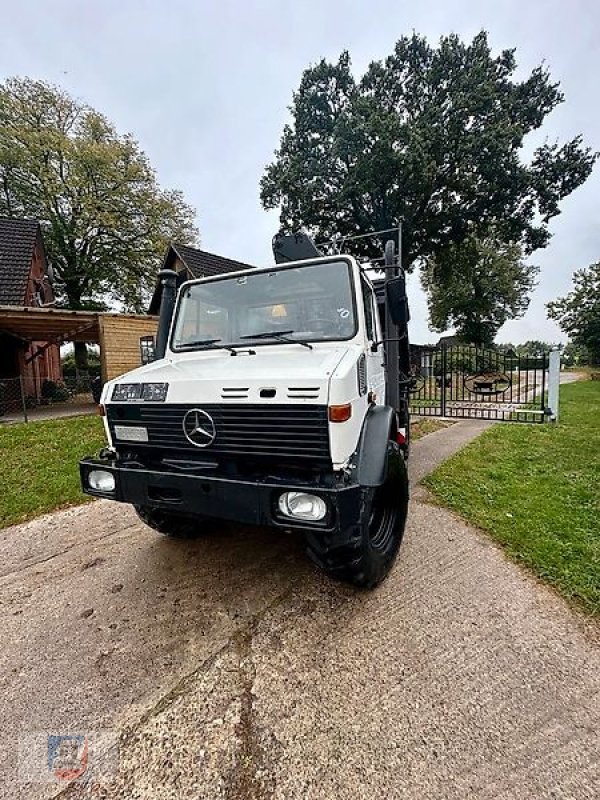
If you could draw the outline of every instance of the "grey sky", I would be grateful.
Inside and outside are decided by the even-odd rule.
[[[488,30],[493,48],[515,47],[522,73],[545,60],[567,99],[549,118],[540,138],[564,139],[582,132],[588,145],[600,150],[600,96],[598,70],[598,43],[600,39],[600,5],[594,0],[510,0],[484,3],[461,0],[344,2],[337,0],[226,2],[89,0],[20,1],[4,14],[0,37],[0,78],[23,74],[57,83],[106,114],[122,131],[129,131],[139,140],[166,187],[180,188],[196,210],[204,249],[257,264],[270,262],[270,240],[278,225],[277,214],[262,211],[258,198],[258,181],[276,146],[303,68],[324,56],[334,59],[344,47],[350,51],[357,74],[372,60],[387,56],[399,36],[414,30],[434,40],[452,31],[470,39],[482,26]],[[526,318],[508,323],[499,335],[499,340],[559,339],[558,328],[546,319],[544,303],[569,289],[572,271],[600,258],[600,229],[597,223],[600,170],[598,166],[586,184],[562,204],[563,213],[551,223],[554,236],[547,250],[536,252],[531,260],[543,269]],[[426,306],[417,280],[411,278],[412,340],[433,341],[438,336],[428,332]]]

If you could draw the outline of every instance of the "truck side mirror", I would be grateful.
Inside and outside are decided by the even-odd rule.
[[[394,324],[398,326],[405,326],[409,321],[410,317],[404,274],[390,279],[386,283],[386,301],[388,305],[390,316]]]

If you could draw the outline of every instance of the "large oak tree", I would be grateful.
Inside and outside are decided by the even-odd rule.
[[[443,272],[442,255],[447,248],[473,238],[484,239],[491,233],[505,243],[521,247],[525,255],[549,243],[548,221],[559,212],[559,202],[587,179],[596,157],[582,142],[580,135],[564,143],[544,143],[525,160],[523,148],[527,135],[540,127],[548,114],[564,99],[545,66],[536,67],[524,80],[515,79],[516,62],[514,49],[492,55],[485,31],[480,33],[468,44],[455,35],[443,37],[436,47],[417,34],[401,38],[388,58],[373,62],[359,80],[352,75],[349,52],[343,52],[336,64],[323,60],[305,71],[292,101],[290,124],[286,125],[274,161],[267,167],[261,182],[261,199],[265,208],[281,207],[281,228],[290,231],[304,226],[317,240],[328,240],[403,225],[403,267],[434,258]],[[354,253],[373,257],[380,254],[381,242],[363,238],[344,247]]]

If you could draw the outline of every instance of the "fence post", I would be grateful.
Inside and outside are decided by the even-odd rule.
[[[19,375],[19,381],[20,393],[23,412],[24,420],[26,424],[28,421],[27,406],[27,402],[25,393],[24,389],[23,376]]]
[[[559,422],[559,396],[560,374],[560,350],[554,347],[549,354],[548,385],[548,406],[550,410],[550,418],[555,422]]]
[[[446,345],[442,343],[442,349],[441,382],[440,415],[444,418],[446,415],[446,385],[447,363],[447,354]]]

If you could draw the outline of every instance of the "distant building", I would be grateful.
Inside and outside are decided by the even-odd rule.
[[[464,339],[457,335],[445,335],[440,337],[437,343],[437,347],[444,345],[448,347],[462,345],[466,345],[469,343]]]

